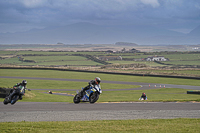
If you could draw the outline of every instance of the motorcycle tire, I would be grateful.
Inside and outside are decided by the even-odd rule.
[[[3,102],[5,106],[6,105],[9,103],[8,98],[5,98]]]
[[[92,93],[89,98],[89,102],[91,103],[95,103],[99,98],[99,94],[95,92],[96,93]]]
[[[74,97],[73,102],[76,104],[80,103],[80,99],[81,99],[79,95],[77,93]]]
[[[19,98],[19,96],[18,95],[14,95],[11,100],[11,105],[15,104]]]

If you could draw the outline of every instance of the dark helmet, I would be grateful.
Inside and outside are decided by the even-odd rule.
[[[26,79],[25,81],[24,79],[22,82],[23,85],[26,85],[27,83]]]
[[[145,96],[145,93],[142,93],[142,96]]]
[[[101,81],[102,80],[98,77],[96,77],[95,80],[99,85]]]

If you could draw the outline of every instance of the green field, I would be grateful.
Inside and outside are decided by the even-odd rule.
[[[200,52],[152,52],[130,53],[107,53],[103,51],[95,52],[75,52],[67,51],[63,52],[55,51],[54,52],[50,51],[0,51],[0,67],[14,66],[25,67],[29,66],[30,67],[58,67],[74,69],[96,69],[99,71],[110,71],[127,72],[139,74],[143,74],[166,75],[181,76],[196,77],[200,77]],[[157,62],[147,61],[143,60],[149,56],[163,56],[169,59],[169,61]],[[117,56],[121,56],[123,60],[110,60],[102,61],[97,59],[102,56],[107,57]],[[140,60],[134,61],[134,59],[144,59]],[[94,58],[87,57],[89,56]],[[109,63],[109,65],[106,64]]]
[[[3,76],[10,76],[19,77],[17,76],[26,77],[33,77],[52,78],[59,78],[78,79],[87,79],[88,81],[95,78],[96,76],[101,77],[102,80],[114,81],[118,81],[137,82],[158,83],[163,84],[168,84],[187,85],[200,86],[200,84],[199,80],[191,79],[170,78],[158,77],[140,76],[122,75],[105,74],[99,73],[78,72],[68,71],[49,70],[37,70],[19,69],[0,69],[0,75]]]
[[[175,133],[179,132],[184,133],[199,133],[200,129],[200,119],[193,119],[179,118],[177,119],[156,119],[152,120],[148,119],[142,120],[141,119],[135,120],[104,120],[90,121],[60,122],[24,122],[26,121],[18,122],[4,122],[0,123],[0,127],[1,133],[19,133],[23,132],[28,133],[60,133],[64,133],[68,132],[73,133],[83,132],[98,133],[124,133],[128,132],[141,133],[162,133],[160,132],[169,133]]]
[[[45,54],[42,56],[23,56],[24,61],[20,61],[18,57],[14,57],[8,58],[1,60],[0,59],[0,64],[5,65],[10,65],[29,66],[53,66],[51,65],[56,66],[95,66],[102,65],[101,63],[95,62],[86,58],[87,57],[77,56],[59,55],[56,56],[52,55],[46,56]],[[5,57],[9,55],[5,55],[1,57]],[[31,61],[33,62],[28,62]]]
[[[98,63],[88,60],[84,61],[86,60],[82,60],[78,61],[79,60],[73,61],[66,61],[62,60],[64,61],[49,61],[45,62],[45,61],[34,63],[24,62],[17,65],[22,66],[80,66],[78,67],[84,66],[82,67],[87,66],[100,66],[103,64]]]
[[[105,52],[63,52],[37,51],[0,51],[0,56],[3,60],[0,60],[0,64],[4,64],[21,65],[43,65],[47,66],[56,65],[70,65],[81,66],[85,65],[90,66],[99,65],[103,65],[103,64],[95,62],[94,60],[91,60],[84,57],[81,55],[91,55],[97,58],[100,56],[121,56],[123,60],[122,61],[118,60],[110,61],[106,61],[109,63],[116,64],[127,64],[140,63],[145,64],[149,66],[166,66],[159,64],[150,62],[142,61],[134,61],[128,60],[128,61],[125,59],[143,59],[148,57],[149,56],[164,56],[164,57],[169,59],[170,60],[166,62],[162,62],[162,63],[169,64],[168,66],[181,65],[183,66],[188,65],[200,65],[200,53],[198,52],[157,52],[137,53],[115,53],[109,54]],[[31,60],[36,62],[31,64],[30,63],[19,61],[18,57],[24,58],[24,60]],[[76,61],[76,63],[72,63],[72,61]]]
[[[200,60],[193,60],[189,61],[191,60],[187,60],[183,61],[185,60],[181,61],[180,60],[176,61],[172,61],[166,62],[172,65],[179,65],[183,66],[192,65],[200,65]]]

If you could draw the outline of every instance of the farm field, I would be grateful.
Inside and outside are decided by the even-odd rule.
[[[90,51],[92,52],[84,51],[75,52],[69,51],[70,52],[64,51],[0,51],[0,67],[14,66],[18,66],[22,67],[26,66],[35,67],[61,67],[67,69],[88,69],[88,70],[92,69],[95,71],[108,71],[127,72],[131,73],[163,75],[184,76],[200,77],[199,70],[200,72],[200,54],[198,51],[194,52],[169,52],[171,51],[165,52],[151,52],[129,53],[108,53],[104,51]],[[144,59],[150,56],[162,56],[169,59],[169,61],[161,61],[159,62],[147,61]],[[103,56],[104,57],[118,57],[118,56],[122,57],[122,60],[100,60],[98,59]]]
[[[110,63],[114,65],[122,65],[135,64],[142,64],[146,66],[146,67],[150,66],[148,67],[156,67],[159,66],[157,67],[161,66],[159,67],[165,66],[167,65],[159,64],[154,62],[140,61],[125,61],[121,60],[123,61],[107,61]]]

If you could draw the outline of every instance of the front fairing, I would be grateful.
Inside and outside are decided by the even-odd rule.
[[[101,86],[99,85],[95,85],[94,88],[101,94],[102,93]]]

